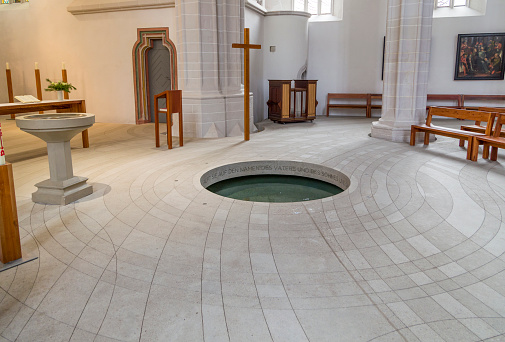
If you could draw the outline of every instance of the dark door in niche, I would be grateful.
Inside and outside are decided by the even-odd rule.
[[[149,88],[149,94],[151,122],[154,122],[154,95],[155,95],[167,90],[171,90],[171,77],[170,54],[169,50],[163,45],[161,39],[152,40],[152,48],[147,52]],[[166,106],[165,99],[160,99],[159,103],[161,108]],[[166,122],[166,117],[163,113],[160,117],[160,122]]]

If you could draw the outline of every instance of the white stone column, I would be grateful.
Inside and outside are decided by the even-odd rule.
[[[215,137],[234,136],[243,134],[243,90],[241,86],[241,51],[237,49],[232,49],[232,43],[240,43],[244,24],[244,0],[176,0],[178,42],[179,84],[183,92],[184,128],[184,134],[190,137],[211,138]]]
[[[401,142],[410,141],[410,125],[424,122],[426,115],[426,102],[433,10],[434,5],[433,0],[388,0],[386,43],[384,71],[384,80],[381,118],[372,124],[372,137]]]

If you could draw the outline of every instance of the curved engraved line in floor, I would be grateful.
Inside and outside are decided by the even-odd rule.
[[[283,287],[284,292],[289,303],[291,310],[295,316],[299,326],[302,330],[308,342],[310,340],[304,327],[301,323],[298,315],[296,311],[293,306],[291,299],[287,290],[285,282],[281,276],[278,268],[277,263],[275,256],[275,252],[274,254],[271,241],[270,224],[269,222],[268,225],[268,238],[271,252],[276,271],[276,273],[280,280]],[[271,205],[269,205],[267,215],[270,216],[270,211]],[[254,276],[254,270],[253,272],[252,270],[253,274]],[[268,321],[267,324],[268,326]]]
[[[335,252],[330,243],[329,244],[325,235],[320,229],[319,225],[317,223],[313,218],[309,210],[308,211],[305,204],[304,206],[307,214],[311,219],[316,228],[319,232],[320,235],[327,245],[332,252],[334,256],[344,268],[348,274],[354,282],[360,289],[363,294],[367,297],[371,304],[371,306],[375,307],[376,309],[383,317],[389,324],[393,330],[397,330],[394,324],[390,320],[382,311],[372,298],[369,295],[350,271],[349,271],[336,252]],[[408,340],[400,333],[401,337],[406,341]]]
[[[165,243],[159,256],[156,265],[154,272],[153,271],[153,276],[149,285],[149,289],[147,294],[145,306],[143,315],[140,327],[140,331],[139,342],[142,338],[143,328],[148,305],[155,276],[158,271],[159,264],[174,229],[173,227],[166,238]],[[202,323],[201,330],[202,328],[202,337],[204,333],[203,318],[203,314],[202,305],[203,307],[202,294],[203,292],[201,291],[200,305],[201,309]],[[179,216],[173,226],[176,227],[180,220],[183,216],[187,209],[186,207]],[[205,245],[207,241],[208,234],[210,230],[210,225],[207,230],[207,235],[203,249],[202,256],[202,264],[204,261]],[[186,170],[182,170],[173,178],[178,178],[177,175],[181,175]],[[203,274],[203,263],[201,266]],[[157,183],[154,181],[153,186]],[[169,180],[169,177],[165,178]],[[160,203],[162,200],[160,197]],[[174,188],[175,191],[175,185]],[[202,277],[201,280],[202,283]]]

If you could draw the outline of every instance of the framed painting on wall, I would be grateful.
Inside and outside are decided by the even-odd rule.
[[[504,58],[505,46],[505,33],[484,33],[480,34],[458,34],[455,73],[454,80],[504,80],[505,62]]]

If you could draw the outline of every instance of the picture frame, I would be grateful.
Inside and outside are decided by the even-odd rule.
[[[457,42],[456,57],[454,80],[503,80],[505,72],[505,33],[481,33],[477,34],[458,34]]]

